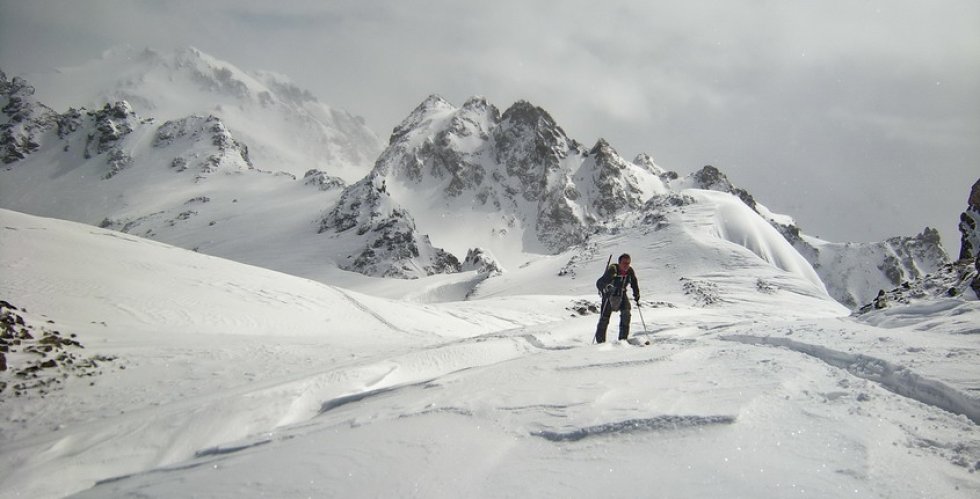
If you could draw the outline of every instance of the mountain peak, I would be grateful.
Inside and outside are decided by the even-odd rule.
[[[640,153],[634,158],[633,163],[645,170],[654,174],[662,178],[665,178],[670,180],[678,178],[678,175],[674,172],[669,172],[655,163],[654,159],[649,155],[645,153]]]
[[[149,48],[137,49],[123,45],[106,51],[100,58],[50,74],[38,75],[36,85],[38,99],[58,110],[73,107],[99,109],[107,102],[128,101],[139,115],[165,121],[179,120],[194,115],[216,115],[242,143],[254,144],[249,153],[257,168],[287,172],[299,177],[311,169],[322,170],[351,183],[369,171],[383,146],[376,134],[358,117],[320,102],[310,91],[301,88],[285,76],[271,72],[245,70],[191,46],[160,52]]]
[[[438,94],[430,94],[416,109],[413,113],[419,111],[423,112],[433,110],[453,110],[456,108],[452,104]]]
[[[502,121],[507,121],[517,125],[535,128],[539,127],[544,128],[559,128],[551,116],[543,109],[525,100],[519,100],[512,105],[505,111],[501,117]]]
[[[618,155],[617,151],[603,138],[599,138],[596,143],[593,147],[589,152],[590,155]]]
[[[398,125],[393,130],[389,140],[389,145],[394,144],[408,137],[415,131],[425,127],[427,123],[431,123],[436,116],[443,115],[456,111],[456,108],[450,103],[437,94],[431,94],[421,103]]]

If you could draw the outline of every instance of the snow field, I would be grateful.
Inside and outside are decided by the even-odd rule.
[[[343,496],[507,497],[676,496],[781,497],[800,494],[840,497],[974,497],[980,490],[980,443],[975,422],[920,394],[928,385],[976,404],[977,340],[961,322],[977,313],[977,301],[885,312],[865,319],[889,329],[843,317],[839,307],[795,274],[774,270],[720,272],[710,262],[721,250],[693,245],[682,251],[662,240],[683,241],[685,230],[673,228],[635,240],[636,247],[658,257],[635,258],[644,291],[645,332],[634,309],[633,336],[651,338],[651,346],[638,347],[619,342],[590,345],[597,316],[572,312],[574,302],[591,299],[592,273],[624,236],[610,236],[578,264],[576,278],[556,276],[566,257],[533,260],[525,270],[477,287],[478,300],[427,304],[425,297],[441,289],[436,278],[416,283],[419,295],[410,301],[382,299],[97,228],[0,211],[0,272],[0,292],[36,323],[52,319],[61,330],[77,333],[86,350],[120,357],[94,378],[68,379],[61,390],[0,400],[0,497],[113,497],[136,494],[152,497]],[[905,367],[916,377],[875,377],[869,366]],[[712,288],[722,300],[709,303],[684,292],[683,276],[707,297]],[[756,285],[760,275],[775,289]],[[443,284],[459,287],[459,275]],[[547,294],[564,286],[571,294]]]

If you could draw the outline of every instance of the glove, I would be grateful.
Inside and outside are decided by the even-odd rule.
[[[602,293],[607,295],[612,293],[614,288],[613,287],[611,284],[604,286]]]
[[[634,294],[633,298],[635,302],[639,305],[639,303],[640,299],[639,294]]]

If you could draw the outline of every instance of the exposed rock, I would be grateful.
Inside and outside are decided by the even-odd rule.
[[[860,307],[854,314],[861,315],[873,311],[900,305],[907,305],[918,301],[931,300],[964,296],[969,292],[975,293],[979,299],[980,295],[974,285],[980,276],[980,267],[976,266],[971,262],[961,261],[944,264],[936,271],[911,280],[905,281],[889,291],[880,290],[875,298],[870,302]]]
[[[254,169],[246,145],[234,138],[220,118],[210,115],[206,117],[194,116],[166,122],[156,130],[153,146],[157,148],[165,149],[179,143],[182,151],[190,150],[195,151],[193,164],[186,158],[181,156],[174,158],[170,164],[178,173],[193,168],[197,173],[196,178],[201,181],[219,170],[240,171]]]
[[[54,321],[48,320],[45,326],[39,327],[29,318],[25,319],[26,311],[20,309],[6,301],[0,300],[0,406],[8,396],[22,397],[38,395],[42,397],[53,390],[60,388],[70,376],[81,377],[91,377],[101,374],[98,363],[117,361],[116,357],[101,355],[82,356],[79,350],[84,348],[74,335],[66,335],[49,327]]]
[[[595,187],[598,193],[594,208],[601,218],[608,219],[625,211],[639,209],[643,204],[643,194],[636,184],[636,180],[623,178],[629,175],[628,165],[604,139],[600,139],[589,152],[589,156],[593,159],[598,174],[595,179]]]
[[[23,159],[40,147],[44,133],[58,126],[57,113],[33,99],[35,89],[19,76],[9,80],[4,72],[0,70],[0,104],[3,114],[0,124],[0,158],[6,165]]]
[[[503,273],[502,268],[490,252],[481,248],[475,248],[468,251],[461,268],[462,271],[476,270],[480,274],[491,276]]]
[[[961,247],[959,257],[962,260],[973,260],[980,257],[980,178],[973,185],[969,196],[967,209],[961,214],[960,218],[959,229],[961,233]]]
[[[747,205],[755,211],[759,212],[757,204],[753,196],[744,189],[735,187],[723,173],[715,167],[710,165],[706,165],[700,170],[692,174],[691,177],[697,187],[703,189],[730,193],[736,195]]]
[[[440,273],[459,272],[460,264],[457,258],[441,249],[433,247],[427,235],[418,235],[413,218],[404,210],[397,206],[387,193],[384,180],[377,176],[365,178],[345,189],[337,205],[321,220],[319,232],[348,232],[361,237],[363,247],[358,254],[348,256],[349,261],[340,263],[340,268],[369,275],[381,277],[414,278]]]
[[[304,176],[304,184],[315,186],[321,191],[325,191],[344,188],[346,185],[344,181],[338,177],[332,176],[322,170],[310,169]]]

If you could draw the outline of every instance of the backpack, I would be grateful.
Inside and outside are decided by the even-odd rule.
[[[607,274],[611,272],[613,276],[608,283],[612,286],[612,290],[606,298],[607,301],[612,310],[618,310],[621,308],[623,299],[625,297],[626,285],[628,276],[623,276],[619,274],[619,270],[617,265],[611,265],[607,270]],[[597,284],[597,286],[607,277],[604,275]]]

